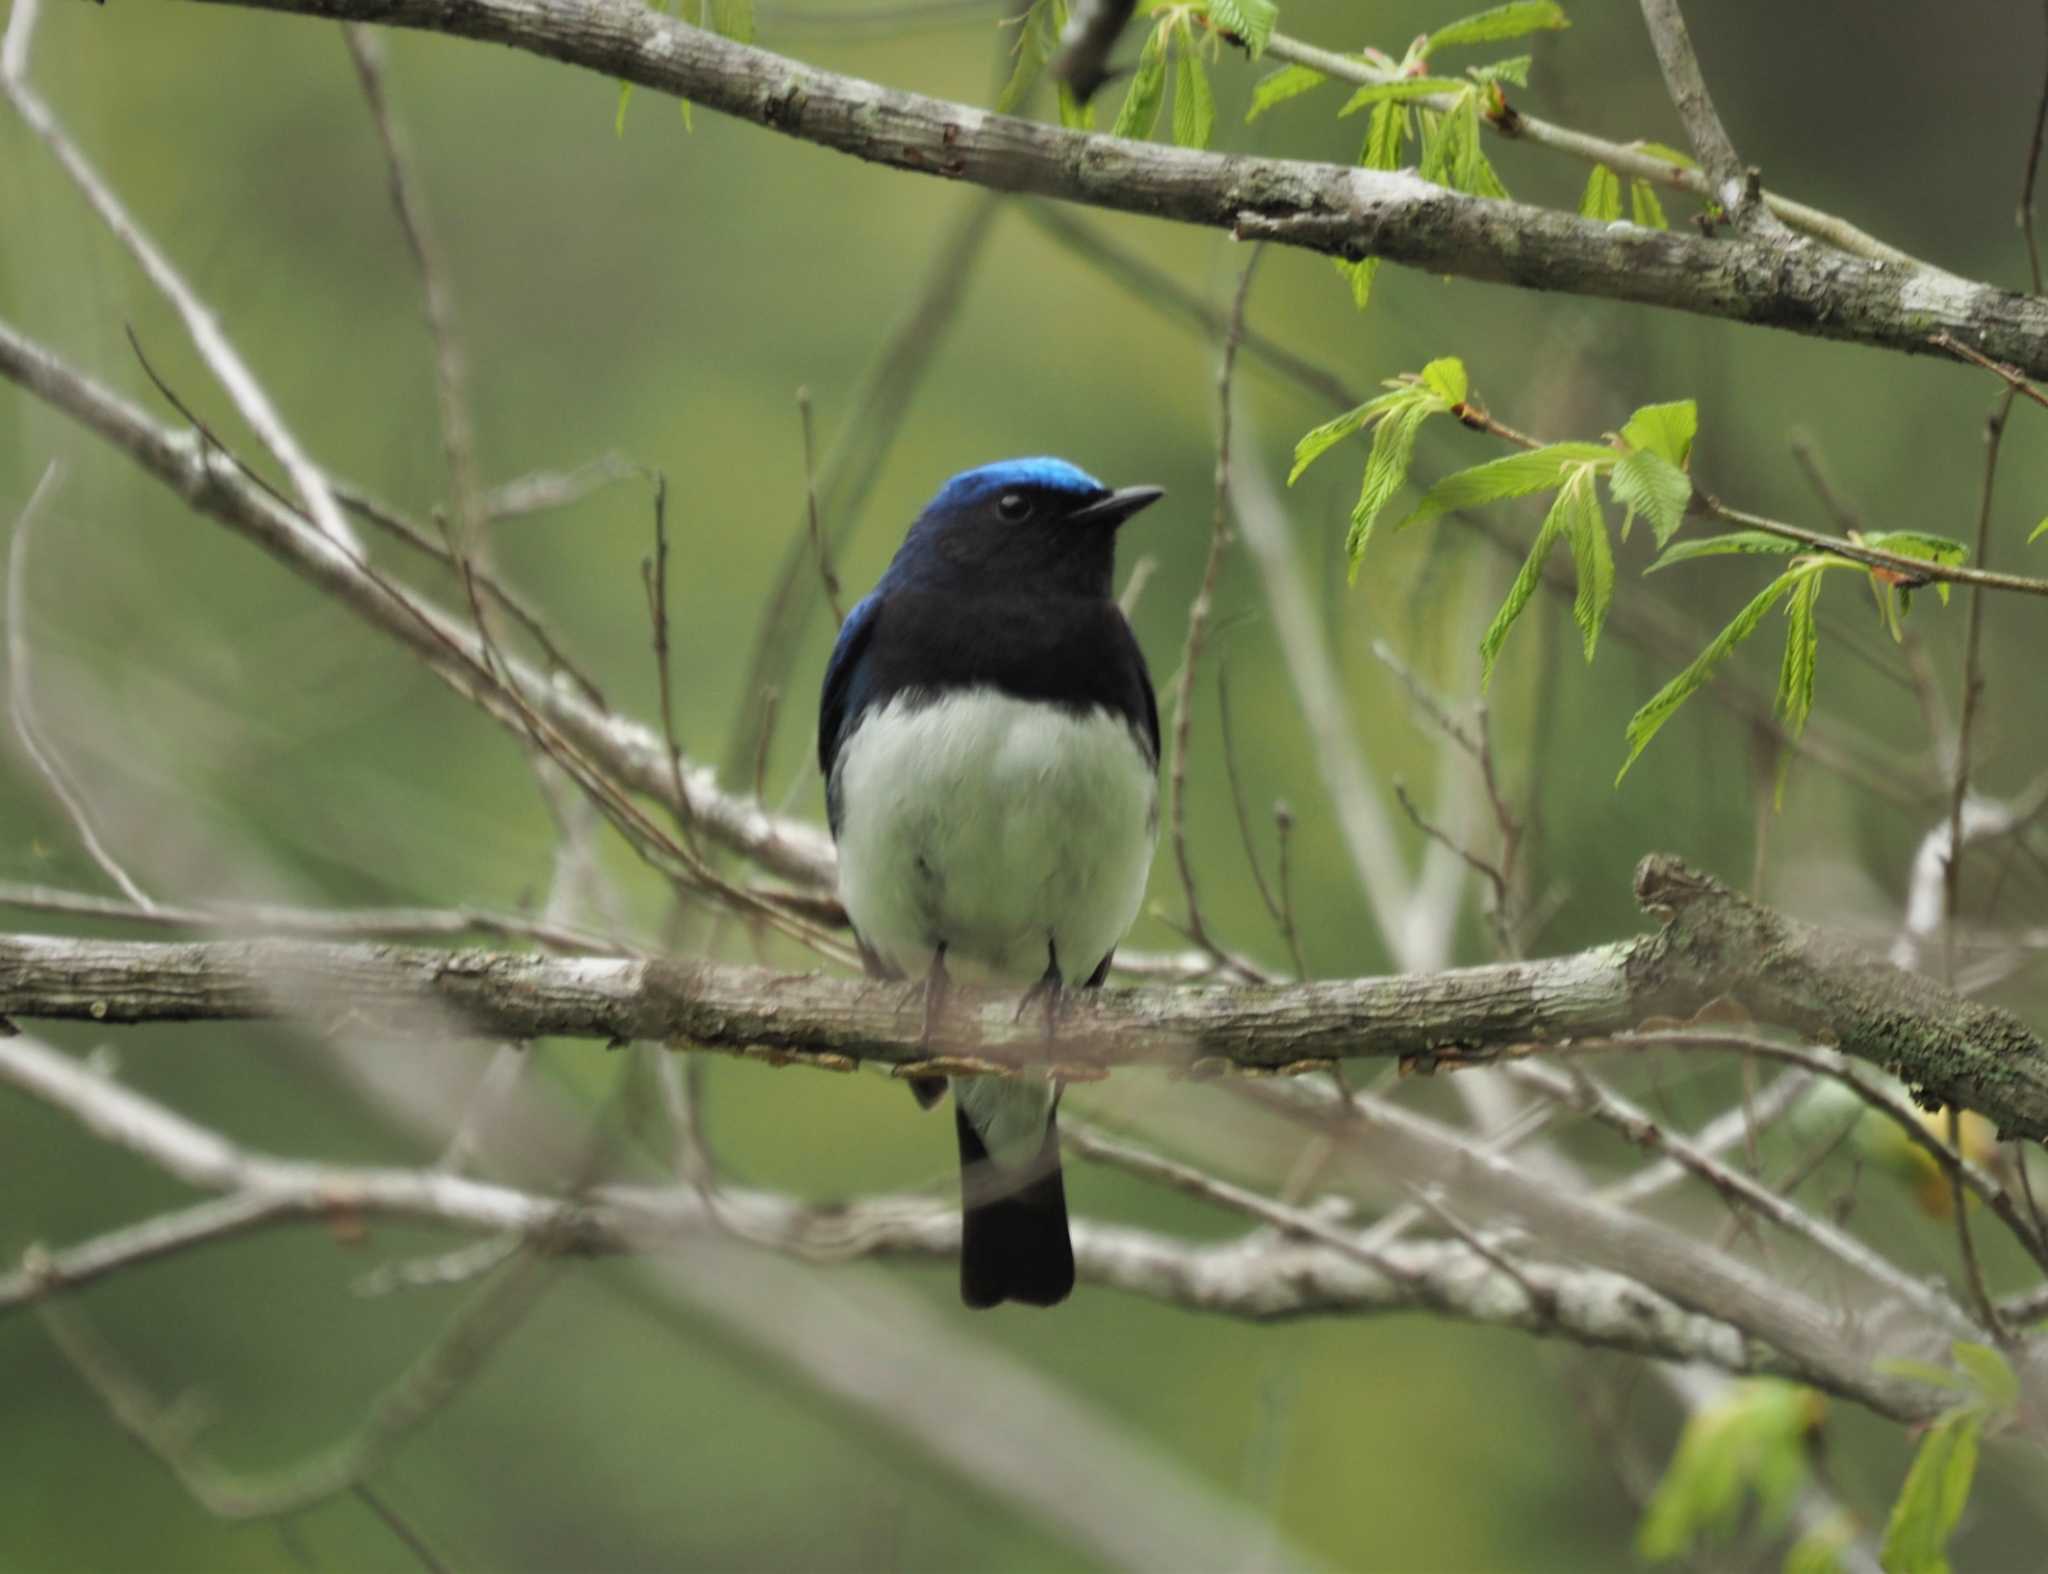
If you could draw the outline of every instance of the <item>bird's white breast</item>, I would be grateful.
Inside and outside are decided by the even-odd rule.
[[[1156,772],[1124,720],[1100,709],[1082,715],[981,688],[924,699],[901,695],[866,717],[842,748],[836,763],[841,896],[858,933],[881,957],[912,978],[922,976],[942,943],[948,971],[961,979],[1032,984],[1045,975],[1051,941],[1066,985],[1079,985],[1124,937],[1142,901],[1156,833]]]

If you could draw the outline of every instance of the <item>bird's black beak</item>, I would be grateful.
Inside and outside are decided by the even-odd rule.
[[[1073,524],[1096,525],[1115,528],[1165,495],[1164,489],[1156,486],[1134,486],[1117,490],[1068,516],[1068,522]]]

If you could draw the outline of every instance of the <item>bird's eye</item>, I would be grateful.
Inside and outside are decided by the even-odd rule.
[[[998,500],[996,507],[1000,517],[1007,522],[1018,523],[1028,518],[1032,511],[1032,505],[1030,499],[1021,493],[1011,492],[1003,494]]]

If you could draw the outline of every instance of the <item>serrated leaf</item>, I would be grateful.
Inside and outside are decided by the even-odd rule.
[[[1036,0],[1019,26],[1017,42],[1013,47],[1014,65],[995,101],[994,112],[1006,114],[1013,112],[1024,100],[1037,80],[1048,57],[1048,43],[1045,13],[1049,0]]]
[[[1977,1390],[1992,1409],[2002,1412],[2016,1405],[2019,1395],[2018,1379],[2007,1359],[1997,1350],[1985,1345],[1968,1341],[1957,1341],[1951,1345],[1951,1352],[1958,1365],[1967,1373]]]
[[[1451,116],[1462,124],[1457,137],[1451,184],[1458,190],[1474,195],[1505,200],[1509,194],[1484,152],[1479,127],[1479,89],[1466,91]]]
[[[1793,569],[1775,579],[1754,597],[1694,660],[1636,712],[1626,727],[1627,756],[1616,779],[1617,785],[1654,736],[1687,699],[1707,682],[1716,666],[1741,642],[1751,635],[1771,608],[1794,586],[1801,571]]]
[[[1373,104],[1407,102],[1417,99],[1468,91],[1468,84],[1455,78],[1413,77],[1360,86],[1339,111],[1340,119]]]
[[[1359,499],[1352,512],[1346,547],[1353,580],[1367,549],[1376,520],[1405,480],[1419,427],[1428,416],[1441,410],[1439,402],[1411,391],[1409,401],[1388,413],[1375,430],[1373,447],[1366,466]]]
[[[1603,222],[1617,221],[1621,215],[1621,199],[1619,179],[1613,171],[1603,164],[1596,163],[1591,172],[1581,200],[1579,212],[1582,217]]]
[[[1143,140],[1152,135],[1165,94],[1167,60],[1160,29],[1156,28],[1146,38],[1123,103],[1111,131],[1114,136]]]
[[[1418,158],[1418,173],[1423,180],[1442,185],[1448,185],[1450,172],[1456,155],[1455,140],[1458,134],[1456,117],[1444,112],[1426,108],[1418,108],[1420,150]]]
[[[1746,554],[1792,555],[1806,550],[1803,544],[1761,531],[1745,530],[1691,540],[1671,546],[1644,573],[1652,573],[1685,561],[1717,555]]]
[[[1631,201],[1633,222],[1642,227],[1658,230],[1668,230],[1669,223],[1660,200],[1653,186],[1647,181],[1638,178],[1631,181]]]
[[[1467,75],[1475,82],[1490,85],[1506,82],[1519,87],[1527,87],[1529,72],[1533,64],[1533,56],[1524,55],[1508,58],[1485,65],[1468,68]]]
[[[1543,562],[1553,546],[1565,533],[1568,509],[1566,497],[1561,493],[1547,513],[1527,556],[1503,602],[1482,638],[1482,689],[1489,685],[1492,670],[1508,632],[1532,599],[1540,583]]]
[[[1630,447],[1654,452],[1681,469],[1686,468],[1697,429],[1697,407],[1695,401],[1683,400],[1638,408],[1619,434]]]
[[[1648,519],[1657,545],[1664,548],[1681,526],[1692,501],[1693,485],[1686,473],[1652,449],[1640,448],[1616,460],[1609,474],[1609,491],[1633,515],[1639,512]]]
[[[1879,1556],[1887,1574],[1950,1574],[1946,1546],[1967,1502],[1976,1466],[1979,1440],[1985,1418],[1980,1410],[1965,1410],[1938,1421],[1925,1434],[1890,1515]]]
[[[1591,468],[1581,468],[1566,485],[1560,499],[1568,508],[1566,535],[1572,551],[1577,582],[1573,613],[1582,635],[1586,660],[1591,663],[1612,598],[1615,574],[1611,547],[1592,481]]]
[[[1272,0],[1209,0],[1208,13],[1212,23],[1242,40],[1253,59],[1258,58],[1264,51],[1277,22],[1278,9]]]
[[[1383,416],[1397,405],[1415,400],[1418,396],[1414,390],[1403,388],[1381,395],[1319,425],[1298,440],[1287,484],[1292,485],[1311,463],[1336,444],[1373,421]]]
[[[1821,567],[1817,564],[1795,571],[1803,576],[1792,592],[1786,604],[1787,629],[1776,701],[1791,737],[1800,737],[1812,709],[1818,640],[1816,602],[1822,582]]]
[[[1967,560],[1970,548],[1962,541],[1935,533],[1905,530],[1895,530],[1862,535],[1860,539],[1863,545],[1895,554],[1950,566],[1959,565]]]
[[[1563,29],[1570,25],[1562,8],[1550,0],[1518,0],[1455,21],[1429,34],[1422,52],[1426,55],[1442,48],[1474,44],[1522,36],[1535,31]]]
[[[1415,509],[1401,522],[1401,529],[1453,511],[1561,486],[1575,464],[1603,465],[1617,458],[1614,451],[1596,443],[1566,442],[1508,456],[1444,477],[1429,488]]]
[[[1411,129],[1411,113],[1405,105],[1391,101],[1375,106],[1360,161],[1366,167],[1392,171],[1400,166],[1402,152]]]
[[[1263,77],[1255,84],[1246,117],[1247,125],[1275,106],[1299,96],[1325,83],[1329,79],[1322,73],[1301,65],[1289,64]]]
[[[1180,146],[1199,149],[1206,148],[1213,129],[1214,107],[1212,91],[1204,68],[1195,50],[1189,46],[1178,51],[1173,111],[1173,131],[1175,143]]]
[[[1342,258],[1336,258],[1332,259],[1338,271],[1348,282],[1356,308],[1363,311],[1368,305],[1372,287],[1381,259],[1369,258],[1355,262]]]
[[[1468,377],[1462,361],[1455,357],[1443,357],[1428,362],[1419,374],[1422,385],[1442,398],[1448,406],[1456,406],[1465,403],[1469,390]]]

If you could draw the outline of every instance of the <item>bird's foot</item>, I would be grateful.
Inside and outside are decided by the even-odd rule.
[[[1013,1021],[1022,1021],[1035,1004],[1041,1004],[1044,1016],[1044,1036],[1049,1042],[1057,1038],[1058,1021],[1066,993],[1055,949],[1049,940],[1048,947],[1048,966],[1044,975],[1026,991],[1020,1000]]]

